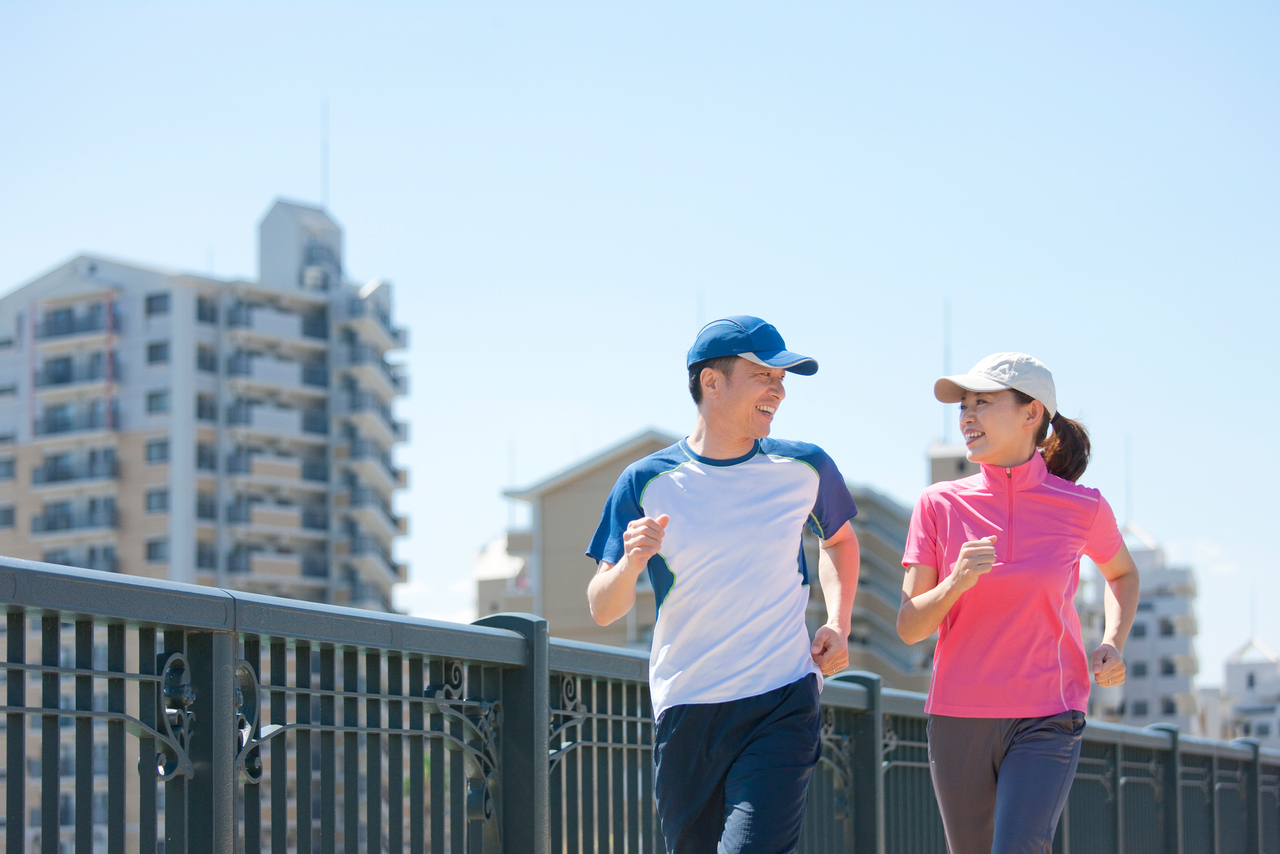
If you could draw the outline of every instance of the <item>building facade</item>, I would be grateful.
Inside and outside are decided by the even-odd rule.
[[[1098,711],[1102,719],[1134,726],[1145,726],[1155,723],[1175,724],[1184,733],[1204,735],[1203,722],[1198,715],[1194,679],[1200,669],[1195,648],[1198,625],[1193,608],[1198,589],[1192,568],[1168,566],[1164,551],[1152,537],[1132,522],[1124,527],[1125,540],[1140,575],[1140,597],[1136,615],[1124,649],[1127,676],[1117,698],[1109,699]]]
[[[393,414],[394,400],[408,390],[405,370],[385,357],[407,345],[406,332],[392,323],[392,286],[378,280],[359,287],[344,276],[341,228],[321,209],[277,201],[259,224],[259,280],[226,280],[149,268],[89,255],[74,258],[0,299],[0,552],[14,557],[390,611],[392,586],[405,579],[405,568],[392,558],[395,539],[406,532],[406,520],[393,511],[394,494],[408,482],[392,458],[407,429]]]

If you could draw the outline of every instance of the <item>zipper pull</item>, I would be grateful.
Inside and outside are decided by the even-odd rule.
[[[1012,477],[1011,467],[1006,467],[1006,474],[1009,479],[1013,478]]]

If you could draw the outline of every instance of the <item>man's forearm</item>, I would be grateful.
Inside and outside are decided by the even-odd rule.
[[[819,574],[828,615],[827,625],[836,629],[846,638],[850,630],[851,612],[857,589],[860,563],[860,553],[856,536],[851,536],[820,549],[819,560]]]
[[[590,610],[594,620],[601,626],[609,625],[627,614],[634,605],[636,580],[644,567],[634,567],[625,555],[617,565],[611,566],[602,563],[600,568],[589,584],[587,592]]]

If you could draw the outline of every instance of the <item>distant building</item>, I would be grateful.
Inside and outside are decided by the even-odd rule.
[[[1169,567],[1163,550],[1151,536],[1134,524],[1125,526],[1126,542],[1140,574],[1141,590],[1137,613],[1124,650],[1128,678],[1121,688],[1122,700],[1106,703],[1099,713],[1103,719],[1135,726],[1144,726],[1158,722],[1176,724],[1182,732],[1199,734],[1202,723],[1197,715],[1197,705],[1193,682],[1198,670],[1195,640],[1198,630],[1194,607],[1197,590],[1194,572],[1190,568]]]
[[[1256,737],[1265,747],[1280,748],[1280,656],[1260,639],[1255,636],[1228,658],[1224,668],[1225,685],[1222,704],[1229,707],[1232,737]]]
[[[968,460],[965,446],[948,444],[936,440],[926,451],[928,483],[933,484],[945,481],[955,480],[979,473],[981,469],[980,464]]]
[[[598,626],[589,614],[585,590],[597,567],[583,553],[598,524],[609,492],[626,465],[678,441],[674,436],[649,429],[530,486],[505,492],[505,496],[531,504],[531,529],[508,532],[491,543],[479,555],[474,566],[478,616],[509,610],[531,611],[547,618],[552,636],[648,650],[655,621],[654,595],[646,573],[639,577],[636,605],[626,618],[606,627]],[[901,563],[910,511],[885,496],[866,488],[854,487],[850,489],[860,511],[852,524],[861,546],[862,565],[851,625],[850,668],[879,672],[887,686],[907,690],[926,691],[931,670],[933,641],[907,646],[897,635],[895,624],[901,589]],[[807,620],[811,633],[827,619],[817,571],[818,539],[806,528],[803,537],[811,588]]]
[[[405,370],[385,357],[406,345],[406,332],[392,323],[391,285],[376,280],[362,287],[345,278],[341,228],[321,209],[278,200],[259,224],[259,280],[227,280],[80,255],[0,298],[0,553],[15,557],[390,611],[392,586],[406,577],[391,552],[408,523],[391,508],[407,477],[393,462],[394,448],[406,439],[406,427],[392,415],[393,401],[406,392]]]

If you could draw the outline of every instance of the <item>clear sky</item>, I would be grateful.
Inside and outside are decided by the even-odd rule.
[[[1248,638],[1251,601],[1260,605],[1259,635],[1279,648],[1280,567],[1274,486],[1280,247],[1280,8],[1272,3],[757,3],[87,4],[6,0],[0,13],[0,288],[15,287],[80,251],[225,276],[256,276],[255,225],[275,197],[321,201],[321,103],[329,102],[329,208],[346,230],[349,275],[396,282],[398,319],[411,329],[409,419],[411,488],[398,502],[412,524],[399,555],[412,564],[413,587],[402,600],[420,613],[454,618],[471,610],[470,555],[508,521],[501,488],[535,480],[648,426],[687,432],[694,414],[684,389],[684,353],[702,321],[730,313],[762,314],[823,367],[815,378],[793,378],[774,433],[823,444],[849,476],[910,504],[925,481],[924,449],[943,433],[944,415],[930,388],[943,366],[943,302],[951,301],[952,366],[958,373],[991,351],[1026,350],[1054,369],[1061,409],[1091,427],[1097,453],[1085,477],[1200,575],[1201,683],[1219,682],[1223,656]],[[1126,492],[1125,444],[1131,445],[1132,489]]]

